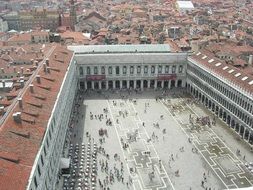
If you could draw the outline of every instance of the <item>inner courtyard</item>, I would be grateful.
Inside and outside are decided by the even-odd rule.
[[[65,148],[65,156],[70,158],[70,174],[64,178],[61,189],[104,189],[108,190],[125,189],[145,190],[150,189],[178,190],[195,189],[229,189],[251,187],[253,183],[252,167],[247,167],[253,160],[253,155],[249,145],[243,140],[221,120],[183,90],[179,88],[171,90],[148,90],[144,91],[132,90],[120,90],[98,91],[88,90],[79,92],[75,105],[71,127],[68,133]]]

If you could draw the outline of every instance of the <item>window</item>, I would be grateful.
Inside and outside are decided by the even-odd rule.
[[[167,66],[169,65],[165,66],[165,73],[169,73],[169,66]]]
[[[87,75],[90,75],[90,67],[87,67]]]
[[[111,65],[108,69],[108,73],[111,74],[112,74],[112,69]]]
[[[119,66],[116,66],[116,75],[119,75],[120,73],[120,71]]]
[[[45,156],[47,155],[46,149],[45,145],[43,149]]]
[[[38,164],[38,173],[40,177],[41,175],[40,166]]]
[[[155,72],[155,66],[151,66],[151,73],[154,74]]]
[[[144,73],[147,74],[148,72],[148,66],[145,66],[144,69]]]
[[[140,74],[141,72],[141,66],[138,66],[137,69],[137,73]]]
[[[159,66],[158,69],[158,73],[162,73],[162,66]]]
[[[105,74],[105,67],[103,65],[101,68],[101,74]]]
[[[176,71],[176,66],[174,64],[172,67],[172,73],[175,73]]]
[[[94,68],[94,74],[98,74],[98,70],[96,65]]]
[[[41,159],[42,167],[44,164],[43,156],[41,154]]]
[[[127,67],[125,66],[123,66],[123,74],[126,74],[127,70]]]
[[[34,182],[36,189],[38,186],[37,180],[35,175]]]
[[[179,67],[179,73],[182,73],[183,69],[183,66],[181,64]]]
[[[134,67],[132,65],[130,68],[130,74],[133,74],[134,72]]]

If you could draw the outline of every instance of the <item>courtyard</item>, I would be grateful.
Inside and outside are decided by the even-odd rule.
[[[124,91],[96,92],[92,91],[81,93],[76,113],[76,118],[71,130],[69,147],[71,160],[70,177],[65,179],[64,188],[69,189],[100,189],[113,190],[120,189],[149,190],[168,190],[209,189],[216,190],[249,187],[253,185],[253,173],[244,165],[253,161],[253,155],[248,145],[240,139],[219,119],[183,91]]]

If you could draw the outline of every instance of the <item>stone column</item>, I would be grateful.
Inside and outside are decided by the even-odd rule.
[[[141,90],[143,90],[143,85],[144,81],[142,79],[141,81]]]
[[[130,85],[130,81],[128,79],[127,81],[127,89],[129,89]]]
[[[245,139],[245,134],[247,129],[244,128],[243,139]]]
[[[150,80],[146,80],[148,81],[148,88],[150,88]]]
[[[249,133],[247,141],[249,142],[251,134],[250,130]]]
[[[113,89],[117,88],[115,86],[115,80],[111,81],[113,82]]]
[[[94,81],[90,82],[92,83],[92,88],[94,91]]]
[[[171,80],[168,80],[168,88],[171,89]]]
[[[102,89],[102,85],[100,80],[99,83],[99,89]]]
[[[107,80],[105,81],[106,85],[106,90],[108,90],[109,86],[108,85],[108,81]]]
[[[136,89],[136,80],[134,80],[134,89]]]
[[[87,87],[87,81],[84,81],[84,88],[86,91]]]
[[[157,87],[157,80],[155,78],[154,82],[155,81],[154,85],[154,89],[158,88]]]
[[[161,81],[161,87],[164,88],[164,81]]]
[[[122,82],[124,81],[120,80],[120,89],[122,89]]]

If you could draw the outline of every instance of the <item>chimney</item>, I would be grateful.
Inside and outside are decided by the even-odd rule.
[[[47,57],[46,61],[46,65],[49,66],[49,59]]]
[[[21,112],[17,112],[13,113],[13,118],[16,123],[21,123]]]
[[[17,77],[20,77],[20,72],[18,70],[17,75]]]
[[[47,63],[43,63],[43,68],[45,73],[47,71],[46,67],[47,69],[46,64]]]
[[[18,98],[18,102],[19,106],[20,109],[24,109],[23,108],[22,98]]]
[[[32,65],[34,63],[34,59],[30,59]]]
[[[42,82],[40,80],[40,75],[36,75],[37,84],[38,83]]]
[[[24,86],[24,80],[20,80],[21,87],[23,88]]]
[[[4,73],[4,68],[1,68],[2,73]]]
[[[249,60],[248,64],[252,66],[253,60],[253,55],[249,55]]]
[[[38,66],[38,61],[35,61],[35,65]]]
[[[31,93],[34,93],[34,88],[33,84],[30,84],[29,87]]]
[[[16,72],[16,67],[14,65],[13,70],[15,74]]]
[[[21,67],[21,73],[23,76],[24,68],[24,67]]]
[[[47,67],[47,71],[50,75],[50,67]]]
[[[2,80],[3,86],[4,89],[5,87],[5,80]]]
[[[0,115],[3,115],[4,113],[4,106],[0,106]]]

